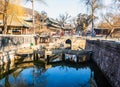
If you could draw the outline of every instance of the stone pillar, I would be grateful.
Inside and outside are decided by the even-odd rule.
[[[36,53],[36,60],[38,60],[38,53]]]
[[[34,51],[33,55],[33,59],[35,62],[36,58],[36,55]]]
[[[27,28],[26,27],[25,31],[26,29],[25,34],[27,34]]]
[[[21,34],[23,33],[22,30],[22,28],[20,28]]]
[[[32,60],[33,62],[34,60],[34,52],[30,57]]]
[[[65,61],[65,55],[66,54],[62,53],[62,61]]]
[[[50,57],[51,56],[47,55],[47,64],[51,63],[50,62]]]
[[[87,60],[91,60],[93,57],[93,52],[90,52],[89,54],[89,58],[91,58]]]
[[[79,56],[77,55],[76,54],[77,58],[77,63],[79,63]]]

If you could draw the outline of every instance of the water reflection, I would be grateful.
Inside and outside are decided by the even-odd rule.
[[[34,65],[33,63],[30,63],[26,64],[22,64],[20,65],[15,69],[11,72],[5,75],[1,78],[0,79],[0,87],[68,87],[66,86],[73,87],[91,87],[91,85],[91,84],[95,84],[94,78],[92,78],[92,71],[89,66],[84,66],[78,65],[74,66],[70,64],[59,64],[47,65],[43,67],[42,66]],[[97,86],[92,86],[92,87],[96,87]],[[48,65],[48,68],[44,68],[47,67]]]
[[[66,86],[73,87],[79,87],[85,85],[85,87],[90,87],[89,81],[90,79],[91,73],[90,75],[91,71],[89,67],[84,68],[80,68],[78,69],[66,66],[64,66],[64,68],[60,66],[56,66],[58,67],[51,68],[46,71],[46,75],[47,73],[49,77],[48,76],[48,80],[47,87],[68,87]]]

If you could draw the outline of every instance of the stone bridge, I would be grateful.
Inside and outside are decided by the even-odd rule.
[[[62,49],[58,50],[54,50],[52,51],[52,55],[47,55],[47,61],[48,63],[52,62],[51,63],[56,61],[52,61],[58,59],[57,63],[59,61],[71,60],[77,63],[80,62],[82,62],[89,61],[92,55],[92,51],[88,50],[76,50],[64,49],[60,50]]]
[[[64,37],[56,38],[51,38],[52,42],[51,40],[51,44],[50,42],[49,45],[47,47],[48,49],[53,47],[54,48],[70,48],[72,50],[85,49],[86,41],[86,40],[80,37],[70,36],[62,36]]]
[[[52,55],[52,53],[51,48],[53,50],[54,49],[58,49],[56,48],[61,49],[68,48],[72,50],[76,50],[85,49],[86,43],[86,39],[81,38],[83,37],[68,36],[64,36],[62,37],[55,37],[51,38],[51,42],[48,44],[46,44],[45,49],[46,47],[45,54],[45,58],[47,58],[47,55]]]

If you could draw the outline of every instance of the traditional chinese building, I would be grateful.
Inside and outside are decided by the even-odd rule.
[[[70,24],[65,24],[64,26],[63,24],[62,31],[63,31],[65,36],[73,35],[74,31],[74,27]]]
[[[7,34],[18,34],[16,35],[24,34],[28,34],[32,32],[31,30],[32,24],[25,21],[24,20],[24,19],[19,17],[15,15],[12,15],[8,17],[7,22]],[[3,23],[1,20],[0,28],[3,29]]]

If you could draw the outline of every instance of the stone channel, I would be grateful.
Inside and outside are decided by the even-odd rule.
[[[28,36],[27,35],[25,36],[1,36],[0,39],[1,46],[0,59],[0,66],[2,66],[4,62],[5,63],[6,63],[10,61],[14,61],[15,59],[15,55],[18,50],[21,49],[29,48],[35,50],[41,50],[41,46],[47,50],[44,51],[45,53],[44,57],[47,58],[47,55],[50,55],[51,53],[50,49],[53,48],[51,49],[63,48],[63,46],[66,47],[71,46],[71,49],[74,50],[82,50],[84,49],[93,51],[92,60],[94,61],[105,76],[109,83],[114,87],[119,87],[120,85],[120,52],[120,43],[113,41],[99,40],[95,40],[87,39],[80,37],[68,37],[56,38],[52,38],[56,40],[55,43],[51,43],[44,45],[46,44],[39,44],[39,40],[36,42],[34,38],[34,34],[32,37],[32,35]],[[71,41],[70,45],[67,44],[66,41],[69,40]],[[29,45],[32,44],[31,43],[35,45],[33,46]],[[61,42],[63,45],[61,48]],[[9,50],[6,49],[10,48],[9,49]]]

